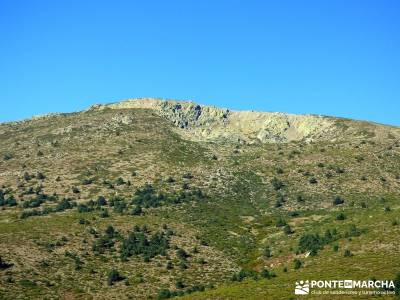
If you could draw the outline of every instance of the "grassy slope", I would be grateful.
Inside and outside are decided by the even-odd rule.
[[[278,277],[269,280],[265,279],[257,281],[249,280],[238,283],[231,283],[204,293],[198,293],[187,296],[181,299],[294,299],[294,282],[301,280],[333,280],[342,279],[365,280],[374,277],[378,279],[393,279],[394,275],[400,268],[400,262],[397,258],[400,254],[400,250],[398,237],[400,232],[399,226],[392,226],[392,219],[400,219],[400,213],[398,209],[388,213],[377,207],[373,207],[362,211],[349,209],[345,210],[349,218],[344,222],[336,221],[333,214],[322,212],[321,214],[324,218],[320,221],[312,222],[307,226],[298,228],[297,234],[301,231],[322,232],[326,228],[334,226],[340,231],[345,230],[349,223],[356,224],[367,231],[359,237],[343,238],[333,244],[339,244],[339,252],[334,252],[331,245],[326,246],[316,257],[310,257],[297,256],[304,263],[300,269],[294,270],[292,259],[284,260],[281,264],[274,265],[279,259],[271,258],[273,269]],[[281,247],[286,248],[293,244],[291,240],[281,234],[279,239]],[[348,249],[353,253],[353,257],[343,257],[344,249]],[[318,299],[322,296],[308,296],[307,299]],[[271,264],[268,260],[264,262],[269,269]],[[294,259],[294,254],[286,253]],[[279,254],[287,258],[284,252]],[[363,298],[355,295],[354,299]],[[284,267],[288,268],[287,272],[283,271]],[[351,295],[345,298],[352,299]],[[335,299],[332,295],[329,299]],[[341,299],[343,295],[336,298]]]

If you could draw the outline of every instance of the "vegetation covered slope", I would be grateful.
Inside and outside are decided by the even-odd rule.
[[[313,278],[392,279],[400,270],[400,224],[400,130],[394,127],[335,118],[309,116],[307,122],[313,126],[322,120],[322,130],[317,127],[300,137],[302,117],[273,116],[261,113],[233,113],[189,103],[153,100],[142,100],[136,103],[131,101],[105,106],[96,106],[84,112],[54,115],[0,125],[0,277],[0,298],[9,299],[59,298],[72,299],[163,299],[178,296],[191,299],[287,299],[293,296],[294,281]],[[261,119],[261,124],[252,124]]]

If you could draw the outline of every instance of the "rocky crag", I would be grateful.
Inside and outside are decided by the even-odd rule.
[[[303,140],[310,141],[315,139],[332,137],[335,129],[335,120],[324,116],[308,115],[298,115],[270,112],[236,111],[209,106],[201,105],[192,102],[180,101],[174,101],[144,98],[142,99],[132,99],[116,103],[105,105],[94,105],[89,110],[108,109],[151,109],[158,115],[170,121],[179,129],[179,133],[184,135],[188,138],[195,140],[208,141],[234,141],[254,143],[255,142],[269,143],[298,141]]]

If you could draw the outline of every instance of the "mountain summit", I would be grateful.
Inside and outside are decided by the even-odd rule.
[[[339,139],[347,134],[362,136],[367,132],[380,135],[393,131],[400,132],[392,128],[370,123],[316,115],[299,115],[276,112],[236,111],[209,106],[200,105],[190,101],[165,100],[150,98],[141,98],[139,99],[131,99],[115,103],[103,105],[94,105],[88,110],[119,109],[150,109],[179,128],[177,132],[192,140],[203,141],[223,141],[257,143],[276,143],[296,141],[331,140]],[[348,131],[343,132],[344,127],[352,128]]]

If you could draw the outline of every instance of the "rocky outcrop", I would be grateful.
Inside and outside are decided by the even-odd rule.
[[[334,128],[334,120],[322,116],[310,115],[297,115],[280,113],[245,111],[233,111],[212,106],[206,106],[197,104],[192,102],[154,99],[148,98],[142,99],[134,99],[106,105],[98,105],[92,106],[91,110],[107,109],[150,109],[160,116],[168,120],[176,126],[179,133],[192,140],[213,141],[232,141],[236,142],[241,141],[251,143],[257,142],[270,143],[285,142],[305,140],[309,141],[318,138],[327,137]]]

